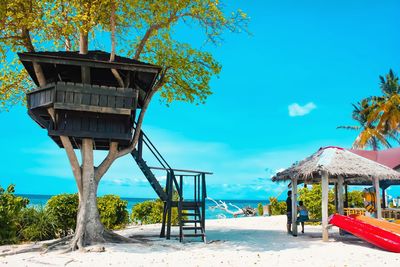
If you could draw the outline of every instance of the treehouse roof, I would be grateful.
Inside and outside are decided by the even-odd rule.
[[[86,54],[80,54],[76,51],[40,52],[32,52],[18,53],[18,56],[34,82],[38,87],[39,84],[34,71],[33,62],[40,64],[43,70],[47,83],[62,81],[66,82],[81,83],[81,67],[88,67],[92,70],[90,72],[91,78],[91,84],[119,87],[120,86],[110,70],[115,69],[119,71],[122,78],[133,87],[134,84],[144,91],[148,91],[153,85],[161,69],[161,67],[125,57],[115,56],[115,61],[110,62],[110,53],[98,50],[90,51]]]

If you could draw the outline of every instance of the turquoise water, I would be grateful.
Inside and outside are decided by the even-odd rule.
[[[206,203],[206,219],[216,219],[222,216],[229,218],[233,217],[232,215],[224,211],[217,209],[213,210],[209,208],[214,205],[213,201],[207,200]],[[228,204],[230,203],[237,206],[241,208],[249,206],[253,208],[257,208],[258,203],[262,202],[263,206],[269,202],[267,200],[263,201],[257,200],[222,200]],[[23,194],[19,195],[25,197],[30,200],[30,205],[37,206],[44,206],[48,200],[53,195],[43,195]],[[128,210],[131,211],[132,207],[137,204],[147,200],[153,200],[146,198],[121,198],[124,200],[128,201]],[[237,210],[232,207],[229,207],[230,210],[235,211]]]

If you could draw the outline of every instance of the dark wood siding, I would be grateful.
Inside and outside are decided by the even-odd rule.
[[[137,106],[138,94],[137,90],[129,88],[120,88],[59,82],[54,84],[50,84],[43,88],[38,88],[31,91],[27,94],[27,99],[30,115],[44,127],[48,128],[49,135],[57,142],[57,136],[64,135],[74,138],[75,142],[79,142],[83,138],[93,138],[96,144],[100,144],[103,149],[107,148],[107,143],[111,140],[120,141],[120,143],[128,144],[132,137],[133,123]],[[55,124],[50,122],[50,117],[48,113],[48,108],[54,108],[56,121]]]

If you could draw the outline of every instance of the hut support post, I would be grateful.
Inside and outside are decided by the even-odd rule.
[[[382,217],[381,199],[380,193],[379,180],[377,177],[374,177],[373,180],[376,196],[375,200],[376,200],[375,206],[376,208],[376,218],[381,219]]]
[[[382,186],[382,201],[383,199],[382,204],[384,209],[386,209],[388,205],[387,205],[388,203],[387,202],[386,189],[389,187],[385,186]]]
[[[337,212],[342,215],[344,214],[344,209],[343,192],[343,186],[344,180],[343,176],[338,176],[337,189],[337,193],[338,203]]]
[[[335,197],[334,201],[335,207],[336,212],[338,212],[338,182],[334,182],[334,193]]]
[[[328,173],[324,171],[323,173],[322,171],[322,180],[321,184],[322,188],[322,199],[321,203],[322,207],[322,232],[323,242],[327,242],[329,238],[328,230],[327,225],[328,227],[328,200],[329,182]]]
[[[292,181],[292,197],[291,195],[292,201],[292,232],[293,236],[297,236],[298,232],[297,223],[297,180],[295,177]]]

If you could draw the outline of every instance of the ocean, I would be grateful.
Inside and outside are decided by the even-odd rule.
[[[237,206],[241,208],[248,207],[257,208],[258,203],[262,203],[264,205],[268,204],[268,200],[221,200],[226,203],[231,211],[236,211],[237,209],[230,206],[229,203]],[[216,205],[212,201],[208,200],[206,202],[206,219],[216,219],[225,217],[228,218],[234,217],[229,213],[219,209],[215,209],[209,208]],[[53,196],[51,195],[47,195],[25,194],[19,194],[19,195],[27,198],[31,201],[29,205],[34,206],[44,206],[48,200]],[[152,200],[154,199],[142,198],[120,198],[127,201],[128,201],[128,211],[131,212],[133,206],[144,201],[148,200]]]

